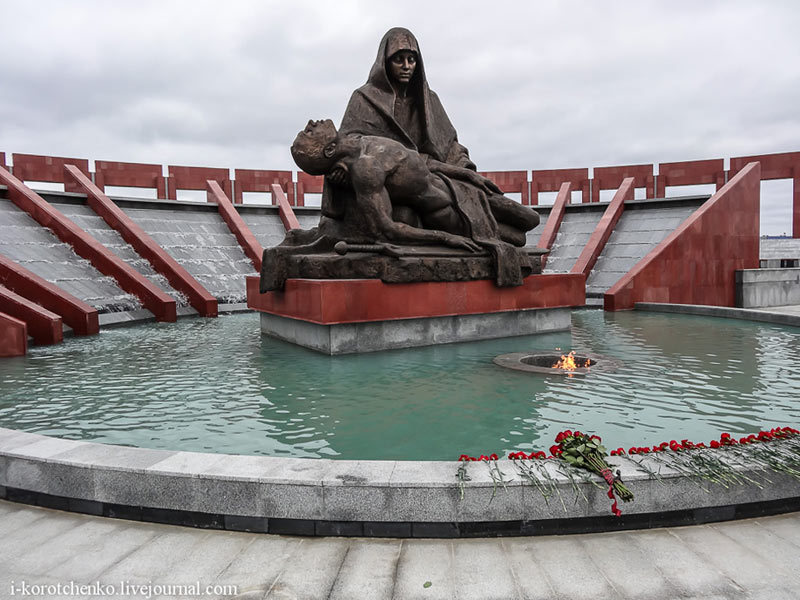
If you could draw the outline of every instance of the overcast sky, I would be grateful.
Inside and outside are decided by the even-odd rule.
[[[464,144],[481,170],[538,169],[652,163],[800,150],[800,1],[527,1],[392,2],[345,0],[333,2],[289,1],[172,2],[168,1],[2,1],[4,59],[0,63],[0,151],[165,164],[296,170],[287,147],[309,118],[331,118],[338,123],[352,91],[365,82],[382,34],[391,26],[409,27],[419,39],[430,87],[438,93]],[[762,234],[789,231],[791,183],[782,182],[764,188]]]

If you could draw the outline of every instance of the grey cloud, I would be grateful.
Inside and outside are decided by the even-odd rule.
[[[351,92],[365,81],[382,33],[394,25],[408,26],[420,40],[428,76],[479,167],[489,170],[547,168],[660,162],[798,150],[800,122],[796,109],[800,96],[800,49],[795,32],[800,6],[793,2],[673,1],[491,3],[472,1],[436,4],[414,0],[403,4],[351,1],[324,4],[310,1],[239,1],[228,5],[199,1],[112,3],[102,1],[14,3],[4,7],[4,44],[11,59],[0,62],[0,150],[147,162],[295,170],[286,147],[308,118],[340,118]],[[768,211],[763,221],[773,228],[776,211]]]

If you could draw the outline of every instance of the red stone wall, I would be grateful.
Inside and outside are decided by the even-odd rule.
[[[646,188],[646,198],[663,197],[667,186],[714,183],[720,190],[726,178],[723,159],[659,163],[659,176],[654,176],[654,165],[631,165],[594,168],[594,179],[590,179],[587,168],[532,170],[529,183],[525,177],[526,171],[501,171],[485,172],[506,192],[520,192],[523,203],[538,204],[538,192],[557,192],[562,183],[570,182],[573,189],[582,191],[582,202],[599,201],[600,191],[618,188],[625,177],[634,177],[636,188]],[[169,166],[170,175],[166,193],[160,165],[96,161],[95,183],[102,189],[107,185],[156,188],[158,197],[175,199],[177,189],[204,190],[206,180],[210,179],[218,182],[228,197],[239,203],[243,192],[266,192],[274,182],[282,187],[291,205],[305,206],[305,193],[321,194],[323,178],[298,171],[296,197],[291,171],[236,169],[237,186],[232,185],[228,169]],[[793,179],[793,234],[800,238],[800,151],[773,154],[736,157],[731,159],[730,178],[749,162],[758,161],[762,163],[762,179]],[[74,183],[63,179],[63,164],[75,164],[85,175],[90,176],[87,159],[82,159],[23,154],[13,154],[15,176],[24,180],[64,183],[66,191],[75,192]],[[0,152],[0,168],[5,162],[5,154]]]
[[[25,355],[27,351],[27,328],[25,322],[15,318],[7,314],[0,312],[0,358],[19,356]]]
[[[166,188],[166,182],[161,165],[151,164],[104,161],[95,161],[95,184],[101,191],[105,191],[105,186],[133,187],[155,189],[157,199],[166,199],[167,195]]]
[[[298,220],[286,196],[281,188],[277,184],[273,184],[272,189],[273,197],[279,208],[279,216],[283,224],[286,231],[301,228]]]
[[[653,165],[626,165],[624,166],[600,167],[595,167],[593,171],[592,190],[592,202],[599,202],[601,190],[618,189],[625,178],[632,177],[634,180],[634,188],[646,188],[646,198],[653,198],[655,194],[654,186]]]
[[[571,182],[563,182],[560,188],[552,209],[537,243],[537,247],[550,250],[556,238],[564,216],[566,205],[569,201],[571,196],[572,186]],[[546,266],[547,254],[542,257],[542,268]]]
[[[520,193],[521,203],[524,205],[530,205],[529,185],[527,171],[494,171],[492,172],[480,172],[481,175],[490,179],[505,193]]]
[[[567,182],[572,183],[572,190],[581,190],[582,194],[582,202],[589,202],[590,196],[590,182],[588,174],[588,168],[572,169],[533,170],[531,174],[531,182],[530,189],[531,203],[534,205],[538,204],[538,192],[551,192],[558,191],[563,183]]]
[[[657,302],[725,306],[735,306],[735,270],[759,267],[759,225],[760,167],[758,163],[751,163],[694,213],[654,249],[643,258],[604,295],[605,310],[631,309],[636,302]]]
[[[28,333],[37,344],[45,345],[59,343],[63,340],[63,324],[60,316],[17,294],[4,286],[0,285],[0,304],[3,308],[3,312],[7,315],[24,322],[27,326]]]
[[[586,244],[572,269],[570,273],[578,273],[587,278],[604,248],[624,210],[624,201],[634,200],[634,178],[629,177],[623,180],[613,199],[609,204]]]
[[[98,333],[99,329],[98,313],[96,309],[6,257],[0,254],[0,283],[21,296],[33,301],[61,317],[64,323],[71,327],[76,335],[90,335]]]
[[[585,301],[584,277],[566,273],[528,276],[522,286],[499,288],[490,280],[443,282],[427,282],[386,284],[377,279],[329,280],[289,279],[283,292],[259,293],[259,276],[247,277],[248,307],[260,311],[322,324],[345,323],[467,314],[479,314],[531,308],[546,308],[583,305]]]
[[[69,164],[74,165],[87,176],[91,176],[87,159],[24,154],[13,153],[13,173],[16,178],[25,181],[35,181],[57,183],[62,183],[66,192],[80,192],[74,182],[65,178],[64,165]]]
[[[207,188],[208,201],[217,203],[220,214],[231,232],[236,238],[245,255],[250,259],[256,271],[261,271],[263,248],[252,233],[229,199],[222,191],[219,185],[213,181],[207,181]]]
[[[800,152],[784,153],[731,158],[730,171],[731,177],[750,162],[759,161],[762,169],[761,180],[784,179],[793,179],[793,187],[792,230],[794,238],[800,238]]]
[[[705,160],[664,163],[659,163],[659,174],[657,180],[657,188],[656,197],[665,198],[665,187],[672,186],[706,184],[715,184],[717,190],[721,189],[725,182],[724,159],[711,159]]]
[[[232,187],[228,168],[197,167],[175,166],[170,165],[168,168],[169,177],[168,184],[168,199],[177,200],[177,190],[206,190],[206,180],[213,180],[218,182],[227,196],[232,198]]]
[[[304,197],[306,193],[321,194],[323,189],[324,180],[324,176],[312,176],[302,171],[298,171],[297,178],[297,189],[296,206],[305,206],[305,199]]]
[[[268,170],[236,169],[235,174],[234,196],[233,199],[234,203],[239,204],[243,203],[243,192],[272,192],[271,188],[272,184],[278,184],[284,191],[288,195],[290,203],[294,200],[294,192],[291,171]],[[273,205],[278,204],[273,196]]]

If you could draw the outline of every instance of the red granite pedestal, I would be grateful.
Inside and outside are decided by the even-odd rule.
[[[585,304],[584,276],[577,274],[548,274],[528,276],[521,287],[499,288],[490,280],[388,284],[376,279],[326,280],[288,279],[283,292],[259,293],[259,277],[247,277],[247,306],[261,313],[261,330],[265,334],[329,354],[345,354],[524,335],[569,329],[571,308]]]

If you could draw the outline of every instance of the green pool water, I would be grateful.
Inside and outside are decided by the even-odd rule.
[[[259,455],[351,459],[450,460],[461,455],[549,448],[558,430],[575,428],[600,434],[608,447],[651,444],[671,439],[707,440],[725,430],[735,434],[800,423],[800,329],[716,318],[635,312],[575,311],[570,332],[350,356],[329,357],[260,335],[258,314],[247,313],[211,319],[192,318],[169,324],[149,324],[106,330],[97,336],[67,339],[62,345],[32,348],[27,357],[0,360],[0,426],[68,438],[152,448]],[[548,351],[556,348],[611,356],[625,362],[619,371],[571,378],[520,373],[495,366],[494,356],[511,352]]]

